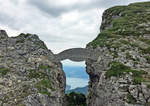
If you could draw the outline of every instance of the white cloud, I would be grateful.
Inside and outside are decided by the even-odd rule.
[[[67,59],[67,60],[62,61],[63,65],[66,66],[81,66],[85,67],[85,61],[81,62],[74,62],[72,61]]]
[[[48,48],[52,50],[55,54],[63,50],[70,48],[85,47],[87,43],[91,41],[96,37],[99,32],[99,29],[101,21],[101,17],[104,10],[109,7],[117,5],[122,4],[122,5],[132,3],[130,2],[140,1],[138,0],[117,0],[113,1],[107,0],[54,0],[4,0],[6,1],[0,0],[0,5],[1,3],[0,10],[0,28],[3,29],[7,30],[9,36],[13,36],[17,35],[22,32],[38,34],[41,39],[47,44]],[[146,0],[139,0],[142,1],[148,1]]]

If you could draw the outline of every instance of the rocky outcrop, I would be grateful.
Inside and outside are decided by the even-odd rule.
[[[114,7],[109,9],[104,12],[103,17],[101,28],[101,32],[96,39],[91,42],[87,45],[87,49],[92,50],[93,52],[93,56],[97,59],[95,60],[88,59],[86,62],[86,70],[90,77],[87,100],[88,106],[150,106],[150,22],[149,18],[150,14],[150,2],[146,2],[144,3],[137,3],[131,4],[127,6],[120,6]]]
[[[46,45],[39,39],[37,35],[31,34],[23,34],[23,33],[16,37],[8,37],[8,36],[4,30],[0,30],[0,106],[61,106],[65,105],[64,96],[65,96],[64,91],[65,93],[65,75],[62,69],[61,63],[55,59],[55,57],[51,51],[47,49]]]

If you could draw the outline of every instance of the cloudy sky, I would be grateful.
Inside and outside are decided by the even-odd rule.
[[[99,29],[101,21],[101,17],[104,10],[110,7],[118,5],[126,5],[133,2],[142,1],[149,1],[147,0],[0,0],[0,29],[5,29],[9,35],[10,36],[17,36],[20,32],[38,34],[41,39],[47,44],[48,48],[52,50],[55,54],[63,50],[68,48],[85,47],[87,43],[91,41],[96,37],[99,32]]]

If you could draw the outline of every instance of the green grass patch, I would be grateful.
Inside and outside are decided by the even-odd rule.
[[[131,56],[129,52],[126,53],[126,58],[129,59],[133,59],[132,54]]]
[[[42,65],[42,64],[38,67],[43,70],[48,70],[49,73],[50,71],[50,67],[46,65]]]
[[[109,35],[109,34],[108,30],[106,33],[106,31],[104,32],[99,34],[97,38],[93,41],[88,44],[88,45],[92,45],[94,49],[95,48],[98,46],[102,47],[105,46],[107,40]]]
[[[42,63],[39,67],[40,70],[29,70],[29,75],[28,76],[30,79],[35,78],[41,78],[39,79],[43,78],[47,78],[48,76],[46,72],[46,71],[50,72],[50,67],[46,65],[42,65]]]
[[[9,69],[7,68],[2,67],[4,68],[0,68],[0,73],[2,76],[6,75],[9,71]]]
[[[140,48],[141,53],[144,54],[150,54],[150,47],[146,47],[148,48]]]
[[[150,45],[150,40],[145,38],[139,38],[140,41],[144,42],[149,45]]]
[[[146,86],[148,87],[146,88],[149,88],[150,90],[150,84]]]
[[[136,103],[136,99],[129,93],[127,95],[127,102],[130,104],[135,104]]]
[[[48,79],[44,79],[42,80],[37,83],[36,83],[35,87],[37,88],[39,93],[48,95],[49,96],[52,94],[47,90],[50,89],[53,91],[56,89],[52,88],[51,83],[52,82]]]
[[[43,72],[38,70],[29,70],[29,72],[28,76],[30,79],[35,78],[41,78],[39,79],[43,78],[47,78],[49,76],[45,73],[47,72]]]
[[[144,74],[148,74],[146,72],[142,70],[140,71],[132,69],[129,67],[119,62],[114,61],[110,63],[109,66],[111,66],[109,70],[107,70],[106,74],[105,74],[107,78],[109,78],[113,76],[115,77],[119,77],[123,75],[128,74],[131,72],[133,75],[132,74],[133,80],[133,84],[140,84],[140,83],[145,81],[143,77]]]
[[[128,45],[130,44],[130,42],[126,40],[122,40],[124,39],[120,40],[120,44],[121,43]]]
[[[146,29],[145,26],[141,27],[140,24],[147,23],[150,19],[150,13],[148,11],[150,10],[150,6],[148,7],[149,2],[148,1],[146,5],[146,3],[141,3],[142,5],[138,4],[134,5],[134,4],[127,6],[119,6],[113,7],[109,9],[107,9],[104,13],[103,21],[105,18],[105,22],[102,23],[101,28],[103,31],[98,35],[96,39],[89,43],[87,46],[92,45],[95,49],[95,47],[100,46],[104,47],[107,40],[108,42],[109,40],[109,38],[114,38],[119,35],[120,37],[124,38],[126,36],[130,36],[137,37],[138,39],[139,35],[149,34],[150,32],[150,31],[144,29]],[[150,41],[148,40],[146,40],[145,43],[150,44]],[[123,43],[127,44],[128,42],[124,41],[126,42],[123,41]],[[113,17],[116,16],[116,18]],[[107,30],[106,28],[107,26]]]
[[[52,94],[47,90],[51,89],[49,90],[54,91],[56,90],[51,86],[51,82],[49,78],[51,76],[48,76],[46,72],[42,70],[29,70],[28,78],[29,76],[30,79],[37,78],[35,79],[40,79],[40,81],[35,84],[36,89],[37,87],[38,93],[45,94],[49,96]],[[46,68],[47,69],[44,65],[44,67],[42,65],[41,69],[45,69]]]

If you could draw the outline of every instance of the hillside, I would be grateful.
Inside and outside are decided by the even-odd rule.
[[[108,9],[103,13],[102,22],[100,29],[100,34],[91,42],[87,46],[88,50],[93,50],[93,55],[98,61],[87,60],[86,63],[87,67],[87,71],[90,76],[90,80],[88,92],[88,106],[96,106],[100,105],[105,106],[149,106],[150,104],[150,16],[150,2],[142,2],[140,3],[134,3],[127,6],[118,6]]]
[[[68,90],[66,92],[67,94],[72,92],[81,93],[85,95],[86,97],[87,93],[87,90],[88,86],[84,86],[86,87],[79,87],[74,89]]]

